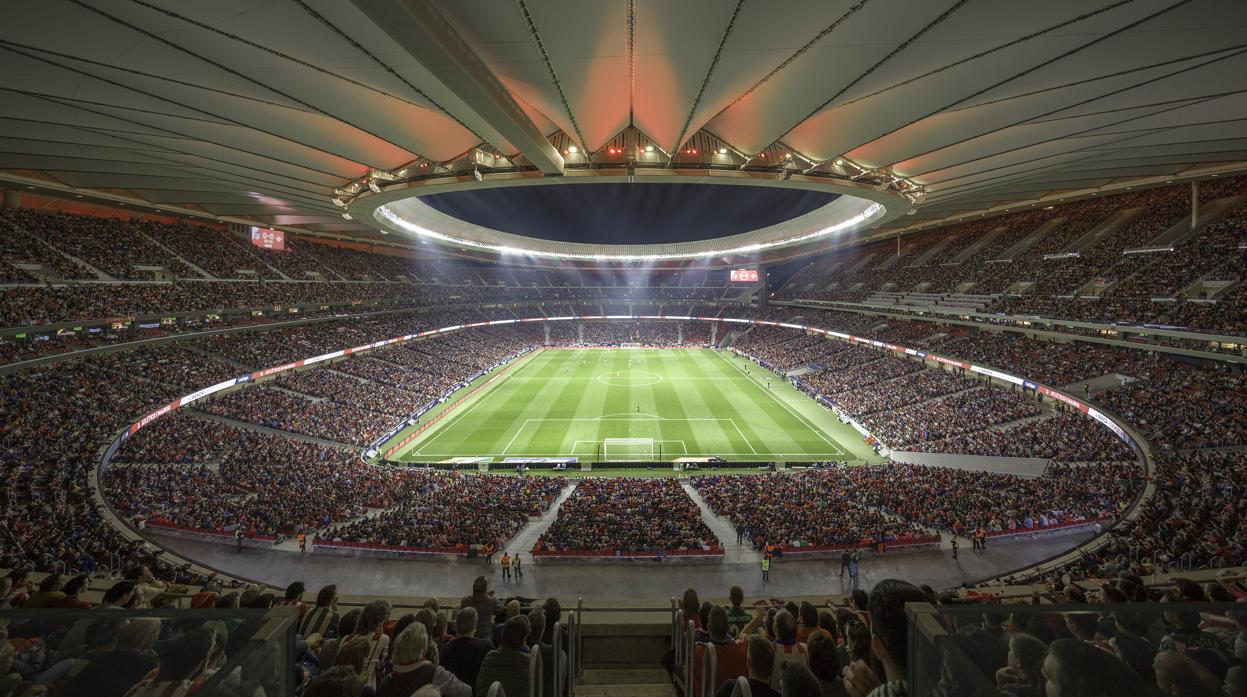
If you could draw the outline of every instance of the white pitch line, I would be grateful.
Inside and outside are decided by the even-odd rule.
[[[501,450],[500,455],[505,456],[507,452],[521,433],[525,430],[528,424],[533,419],[526,419],[513,436],[506,446]]]
[[[721,359],[743,374],[758,386],[760,390],[766,394],[774,401],[790,413],[795,416],[802,425],[816,434],[829,445],[836,449],[840,455],[845,454],[843,450],[839,448],[838,444],[832,441],[818,429],[806,423],[806,419],[798,413],[790,406],[775,396],[772,390],[764,389],[761,383],[744,372],[744,370],[721,354],[716,354]]]
[[[758,454],[756,450],[747,437],[743,433],[739,426],[734,419],[729,419],[729,420],[744,440],[746,444],[751,450],[754,455]]]

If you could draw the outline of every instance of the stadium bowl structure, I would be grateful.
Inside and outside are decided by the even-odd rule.
[[[489,175],[434,177],[380,187],[378,192],[364,191],[349,202],[347,211],[354,219],[388,232],[461,249],[509,256],[586,262],[657,263],[682,260],[703,260],[727,263],[744,261],[763,252],[811,247],[840,239],[854,239],[856,234],[902,216],[913,207],[909,200],[894,192],[846,181],[799,175],[787,176],[734,171],[665,169],[624,172],[617,170],[568,171],[565,177],[551,178],[525,172]],[[687,242],[640,244],[598,244],[559,241],[515,234],[458,219],[421,200],[428,196],[511,187],[607,185],[627,185],[639,182],[650,184],[717,186],[801,190],[834,195],[830,202],[802,215],[752,230]]]

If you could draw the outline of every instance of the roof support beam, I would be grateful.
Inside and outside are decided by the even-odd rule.
[[[514,98],[433,3],[427,0],[352,0],[355,6],[457,96],[471,114],[455,114],[494,145],[510,143],[532,164],[547,175],[563,174],[564,159],[526,114]]]

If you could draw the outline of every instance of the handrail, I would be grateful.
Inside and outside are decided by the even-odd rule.
[[[579,634],[579,617],[576,611],[573,610],[568,613],[568,646],[567,653],[568,657],[567,692],[567,696],[570,697],[574,696],[575,674],[575,667],[579,658],[579,653],[577,649],[577,642]]]
[[[490,686],[487,693],[487,697],[506,697],[502,684],[498,681],[494,681]]]
[[[543,676],[541,652],[538,646],[529,652],[528,671],[528,697],[542,697],[543,693]]]
[[[747,677],[743,676],[739,676],[736,680],[736,682],[731,693],[731,697],[752,697],[752,692]]]
[[[576,640],[576,661],[573,665],[575,678],[580,678],[583,674],[583,655],[584,651],[583,638],[583,633],[580,627],[580,623],[583,618],[583,597],[578,595],[576,605],[578,622]]]
[[[562,640],[561,633],[562,625],[557,619],[553,624],[551,633],[552,639],[552,679],[554,687],[552,694],[556,697],[563,697],[563,691],[564,683],[561,669],[563,662],[562,655]]]
[[[673,654],[673,678],[682,691],[687,692],[683,683],[685,657],[683,655],[684,643],[684,610],[678,607],[675,611],[675,618],[673,622],[672,650]]]
[[[713,697],[715,690],[715,685],[717,673],[717,658],[716,647],[713,642],[706,642],[703,649],[701,688],[700,694],[693,697]]]
[[[696,669],[695,662],[695,625],[694,621],[690,619],[687,623],[685,650],[684,678],[685,694],[691,692],[694,685],[694,674]]]

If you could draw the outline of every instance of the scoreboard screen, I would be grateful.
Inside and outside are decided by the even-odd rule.
[[[284,236],[284,231],[267,228],[262,228],[253,226],[251,229],[251,241],[253,245],[261,248],[281,251],[285,251]]]
[[[734,283],[755,283],[759,281],[759,273],[757,268],[743,268],[741,269],[732,269],[730,272],[730,281]]]

